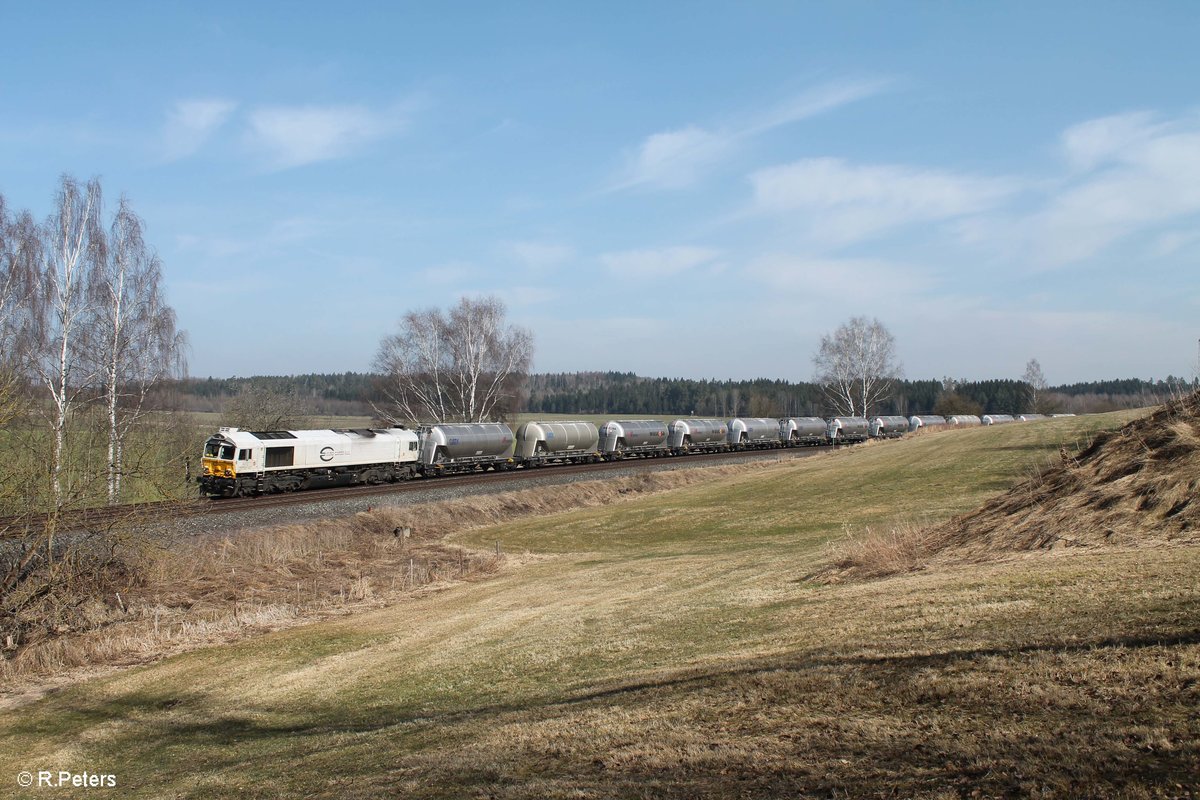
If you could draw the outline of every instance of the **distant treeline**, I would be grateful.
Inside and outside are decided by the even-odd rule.
[[[537,373],[528,377],[527,397],[522,406],[530,414],[660,414],[714,416],[825,416],[831,413],[820,387],[813,383],[763,379],[744,381],[699,380],[680,378],[649,378],[626,372]],[[227,402],[254,384],[258,389],[293,396],[313,414],[371,415],[382,399],[373,373],[350,373],[220,378],[192,378],[174,383],[168,391],[177,407],[198,411],[223,411]],[[1006,379],[969,381],[943,380],[900,380],[878,414],[910,414],[935,412],[1019,413],[1033,410],[1030,387],[1022,381]],[[1039,395],[1038,406],[1043,409],[1082,413],[1157,404],[1192,385],[1182,379],[1170,377],[1164,380],[1119,379],[1048,387]]]

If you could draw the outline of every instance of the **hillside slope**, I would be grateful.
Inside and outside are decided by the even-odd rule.
[[[1084,450],[1073,456],[1061,449],[1059,462],[984,504],[977,510],[952,519],[932,529],[927,538],[936,548],[958,554],[1111,545],[1129,546],[1200,541],[1200,501],[1195,500],[1200,481],[1200,391],[1161,408],[1149,416],[1132,421],[1116,431],[1101,431]]]

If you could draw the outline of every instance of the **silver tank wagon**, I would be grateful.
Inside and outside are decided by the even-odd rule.
[[[426,474],[444,474],[490,468],[502,469],[511,467],[514,436],[508,425],[501,423],[464,423],[435,425],[421,432],[421,464]]]
[[[599,428],[599,451],[608,456],[622,457],[624,455],[660,455],[669,453],[667,442],[668,431],[664,422],[653,420],[610,420]]]
[[[896,438],[902,436],[909,429],[909,418],[902,416],[878,416],[870,419],[869,435],[874,438]]]
[[[780,439],[786,446],[809,445],[817,445],[824,444],[827,440],[827,424],[824,419],[817,417],[786,418],[780,422]]]
[[[988,414],[990,415],[985,415],[981,418],[982,424],[986,426],[1000,424],[1015,422],[1015,418],[1011,415],[1001,414]]]
[[[863,417],[835,417],[829,421],[827,429],[828,439],[834,443],[844,443],[864,441],[869,438],[869,421]]]
[[[668,445],[673,451],[682,452],[709,451],[725,449],[728,423],[719,419],[700,419],[691,418],[674,420],[668,427]]]
[[[1038,420],[1047,418],[1046,415],[1040,414],[1032,413],[1030,414],[1022,414],[1017,417],[1017,421],[1024,422]]]
[[[943,427],[948,424],[947,420],[944,416],[936,415],[915,415],[909,418],[909,431],[914,432],[924,428],[930,428]]]
[[[770,418],[737,418],[730,420],[728,427],[727,440],[730,446],[740,448],[752,447],[756,448],[767,447],[777,447],[781,444],[780,433],[780,424],[778,419]]]
[[[975,415],[952,415],[947,418],[947,424],[954,427],[969,427],[982,425],[982,421],[980,417]]]
[[[598,448],[598,431],[594,423],[583,421],[551,422],[539,421],[526,423],[517,428],[514,452],[517,461],[534,464],[552,461],[582,461],[596,459]]]

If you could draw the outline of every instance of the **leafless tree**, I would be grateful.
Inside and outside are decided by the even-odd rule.
[[[823,336],[818,350],[813,359],[816,370],[816,380],[823,388],[827,398],[837,414],[851,416],[869,416],[879,402],[891,391],[893,382],[901,376],[901,368],[896,358],[894,337],[878,320],[857,316],[841,326],[832,334]]]
[[[96,370],[102,378],[108,442],[107,495],[110,505],[118,502],[124,468],[124,447],[130,431],[142,419],[147,395],[164,379],[183,375],[186,370],[184,359],[186,337],[177,329],[174,311],[167,303],[162,291],[161,262],[144,242],[142,221],[132,210],[126,197],[122,197],[112,222],[103,259],[92,272],[91,301],[94,309]]]
[[[306,405],[294,389],[288,390],[273,387],[267,381],[251,379],[226,406],[225,415],[231,424],[242,429],[256,431],[297,430],[311,428],[313,424]]]
[[[4,198],[0,194],[0,429],[8,424],[18,413],[20,380],[26,363],[20,341],[20,335],[29,311],[29,298],[36,285],[35,275],[38,258],[38,230],[30,215],[26,212],[14,218],[9,214]]]
[[[1035,358],[1028,361],[1021,380],[1029,387],[1029,402],[1031,411],[1040,411],[1042,396],[1048,385],[1038,360]]]
[[[392,421],[474,422],[495,419],[513,410],[532,358],[532,334],[522,327],[506,324],[504,304],[496,297],[473,299],[463,297],[447,314],[436,308],[404,315],[398,332],[383,339],[373,365],[382,376],[382,388],[390,406],[377,410]]]
[[[63,175],[55,202],[55,209],[43,227],[37,278],[38,291],[32,294],[22,329],[22,352],[29,352],[29,371],[34,381],[45,388],[51,401],[50,426],[53,440],[50,464],[54,500],[60,506],[63,496],[63,474],[68,424],[77,406],[93,388],[96,377],[94,307],[89,291],[93,275],[104,259],[103,236],[100,223],[101,189],[97,179],[81,185],[72,177]]]

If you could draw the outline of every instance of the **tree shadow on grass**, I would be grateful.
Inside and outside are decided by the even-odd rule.
[[[946,690],[929,692],[930,677],[990,673],[999,658],[1017,676],[1030,659],[1097,659],[1109,670],[1149,649],[1175,652],[1200,645],[1200,630],[1186,630],[1169,635],[1135,635],[891,655],[800,653],[738,661],[601,687],[568,696],[428,712],[409,706],[312,705],[286,714],[207,714],[204,698],[143,692],[96,705],[69,702],[55,721],[17,723],[17,734],[74,738],[81,730],[119,721],[134,723],[102,747],[143,765],[139,783],[172,793],[218,771],[232,770],[259,796],[283,796],[298,789],[311,796],[365,797],[397,792],[403,774],[405,795],[526,797],[609,796],[667,797],[922,796],[945,790],[955,795],[1022,796],[1043,791],[1056,796],[1181,795],[1196,789],[1195,765],[1200,757],[1200,723],[1180,709],[1195,708],[1196,686],[1145,687],[1145,705],[1119,714],[1097,713],[1104,703],[1052,702],[1034,686],[1027,694],[1012,693],[1001,680],[991,701]],[[616,745],[606,730],[592,731],[588,721],[616,709],[641,722]],[[495,730],[565,729],[578,734],[502,739]],[[263,782],[264,762],[288,769],[290,790]],[[1083,696],[1102,696],[1105,686],[1082,686]]]

